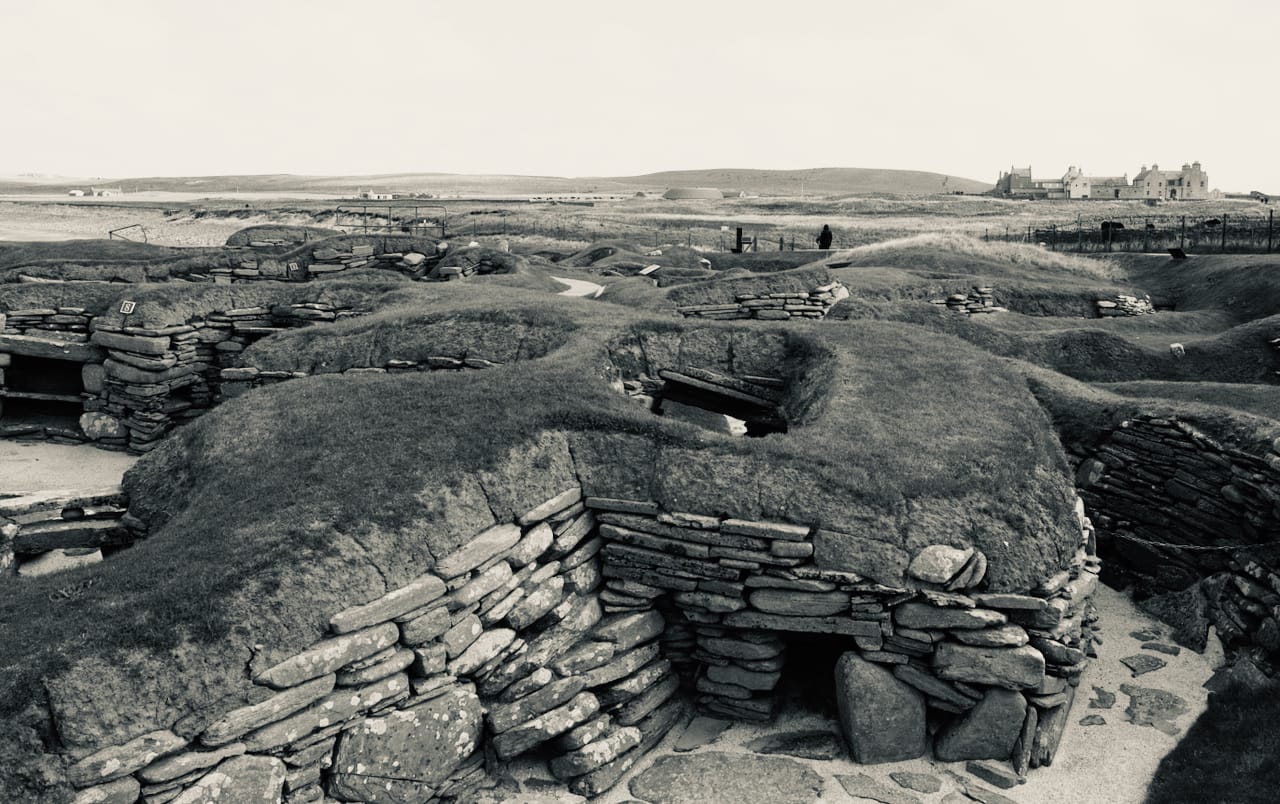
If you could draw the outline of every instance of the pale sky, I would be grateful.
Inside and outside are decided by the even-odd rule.
[[[993,182],[999,170],[1031,164],[1037,177],[1058,177],[1073,163],[1092,175],[1134,175],[1143,164],[1201,161],[1214,188],[1280,192],[1280,160],[1276,159],[1279,3],[1274,0],[1010,0],[773,0],[449,0],[201,0],[0,0],[0,172],[112,177],[272,173],[357,174],[412,172],[501,173],[571,176],[629,175],[669,169],[853,167],[919,169]]]

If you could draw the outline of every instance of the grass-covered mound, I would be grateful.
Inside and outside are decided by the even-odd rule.
[[[1280,787],[1280,729],[1275,728],[1280,719],[1280,690],[1274,686],[1263,691],[1236,684],[1210,696],[1208,709],[1199,717],[1176,747],[1162,759],[1148,792],[1146,804],[1182,804],[1187,801],[1202,804],[1272,804]]]
[[[462,299],[457,303],[424,311],[420,302],[407,303],[370,315],[341,321],[329,327],[302,328],[260,341],[241,354],[243,364],[266,370],[334,373],[357,367],[382,367],[392,360],[424,361],[429,357],[438,356],[506,363],[539,358],[562,345],[576,327],[573,320],[554,310],[559,300],[539,304],[509,292],[486,294],[484,299]],[[495,310],[495,302],[504,305]]]
[[[138,463],[126,479],[134,513],[153,525],[149,539],[95,567],[7,586],[0,597],[0,707],[8,720],[49,692],[61,743],[74,750],[119,741],[250,694],[245,666],[260,667],[306,645],[323,633],[325,613],[365,601],[418,575],[475,533],[580,481],[597,495],[653,498],[672,510],[805,522],[898,544],[909,551],[937,541],[979,545],[989,556],[992,589],[1019,588],[1063,563],[1077,542],[1068,469],[1046,418],[1019,374],[964,342],[905,325],[860,322],[838,327],[696,325],[650,318],[587,301],[555,300],[561,308],[514,307],[492,328],[528,345],[540,337],[544,356],[480,371],[316,376],[255,389],[184,427]],[[633,338],[652,364],[740,366],[790,377],[804,404],[793,404],[790,431],[760,439],[737,439],[657,416],[611,388],[617,372],[609,344]],[[358,343],[352,354],[413,341],[412,327],[453,329],[457,343],[490,337],[475,328],[474,307],[428,312],[416,319],[400,312],[289,336],[275,352],[264,342],[255,348],[262,357],[319,351],[323,337]],[[24,758],[5,756],[0,777],[33,768],[29,744]],[[73,590],[74,601],[49,603],[58,590]]]
[[[340,235],[338,231],[321,227],[294,225],[265,224],[244,228],[227,237],[226,245],[230,247],[240,247],[263,242],[272,243],[299,244]]]
[[[167,279],[172,275],[183,275],[215,267],[227,267],[228,263],[220,248],[180,248],[118,240],[72,240],[63,241],[27,243],[17,242],[0,244],[0,284],[21,282],[25,276],[48,280],[76,281],[141,282]]]
[[[1280,418],[1280,386],[1231,383],[1201,382],[1134,381],[1104,384],[1100,388],[1124,396],[1145,399],[1162,399],[1232,408],[1253,415],[1269,418]]]
[[[1225,315],[1237,323],[1280,314],[1280,258],[1274,255],[1193,255],[1182,261],[1153,255],[1126,255],[1122,264],[1131,278],[1145,286],[1154,297],[1178,310],[1208,310]]]
[[[839,260],[855,266],[888,266],[908,267],[916,270],[985,275],[993,279],[1004,277],[1020,279],[1073,277],[1097,280],[1112,280],[1121,278],[1121,270],[1109,261],[1050,251],[1038,246],[1028,244],[986,241],[957,233],[938,233],[917,235],[858,247],[840,253]]]

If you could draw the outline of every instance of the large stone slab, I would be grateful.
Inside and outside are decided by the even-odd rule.
[[[213,802],[259,802],[270,804],[281,801],[286,774],[286,767],[280,759],[273,757],[242,755],[225,760],[173,800],[171,804],[209,804]]]
[[[777,615],[754,611],[741,611],[727,615],[724,620],[725,625],[734,628],[789,632],[839,634],[848,636],[879,637],[882,631],[878,622],[862,621],[839,616],[827,617],[810,617]]]
[[[257,704],[239,708],[225,714],[212,723],[200,736],[200,742],[211,747],[222,746],[253,730],[297,712],[331,692],[335,683],[335,675],[329,674],[294,687],[284,690]]]
[[[322,641],[260,673],[254,681],[278,689],[284,689],[333,672],[347,664],[372,655],[396,643],[399,637],[399,630],[394,623],[384,623],[373,627]]]
[[[358,726],[344,733],[338,744],[330,782],[330,792],[340,799],[355,801],[426,801],[476,749],[481,738],[482,705],[472,689],[457,687],[440,696],[408,709],[393,711],[386,716],[368,718]]]
[[[339,689],[307,708],[282,720],[269,724],[245,736],[244,741],[249,752],[265,752],[301,739],[319,730],[342,723],[389,701],[408,696],[410,687],[407,675],[400,673],[363,687]]]
[[[1003,689],[990,689],[975,706],[942,729],[935,740],[935,757],[943,761],[956,761],[986,759],[1009,759],[1022,730],[1026,716],[1026,699],[1021,693]]]
[[[172,753],[186,746],[186,741],[169,730],[158,730],[140,736],[122,745],[105,748],[82,759],[68,769],[67,776],[72,785],[79,787],[105,783],[130,774],[145,767],[161,756]]]
[[[821,569],[851,572],[889,586],[902,586],[910,558],[907,552],[894,544],[866,537],[826,530],[818,530],[813,538],[815,564]]]
[[[444,582],[434,575],[427,574],[370,602],[347,609],[334,615],[330,620],[330,629],[339,634],[348,633],[380,623],[422,607],[444,594],[446,587]]]
[[[938,676],[945,679],[1016,689],[1036,688],[1044,678],[1045,664],[1044,656],[1029,645],[1011,648],[972,646],[949,642],[939,644],[933,660],[933,667]]]
[[[824,592],[806,592],[795,590],[761,588],[750,593],[749,602],[755,608],[767,613],[791,616],[831,616],[848,610],[850,605],[850,597],[848,593],[836,591]]]
[[[894,619],[897,624],[903,627],[922,630],[939,629],[981,629],[1001,625],[1007,622],[1006,614],[992,610],[974,608],[940,607],[918,602],[907,602],[894,609]]]
[[[894,677],[890,671],[881,666],[863,659],[854,652],[842,654],[836,665],[835,676],[837,703],[842,728],[854,759],[863,764],[896,761],[920,757],[928,747],[925,699],[916,689]]]
[[[1,334],[0,339],[0,353],[14,354],[40,358],[72,361],[83,363],[101,363],[105,354],[101,348],[88,344],[66,342],[34,336],[11,334]]]
[[[565,704],[496,736],[490,743],[500,759],[507,760],[551,738],[564,733],[594,716],[599,710],[598,698],[588,692],[582,692]]]
[[[111,349],[116,349],[139,354],[158,355],[163,355],[171,350],[171,339],[167,337],[152,337],[109,332],[102,330],[98,330],[93,333],[89,339],[90,343]]]
[[[511,523],[507,523],[494,526],[483,531],[458,549],[438,561],[436,567],[436,574],[445,579],[451,579],[482,565],[512,547],[519,541],[522,534],[520,527]]]

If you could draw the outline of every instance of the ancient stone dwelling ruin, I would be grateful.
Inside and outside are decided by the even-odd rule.
[[[932,355],[925,330],[886,322],[822,322],[838,290],[802,276],[795,298],[732,292],[730,308],[663,317],[568,301],[554,316],[526,304],[527,295],[493,286],[479,302],[458,282],[410,292],[405,284],[249,282],[193,288],[65,286],[56,307],[36,307],[32,287],[5,291],[6,412],[21,412],[14,436],[91,439],[104,447],[148,453],[118,490],[0,500],[0,587],[42,589],[54,580],[16,574],[52,551],[100,551],[76,604],[112,620],[112,600],[97,591],[197,582],[177,560],[198,527],[228,544],[288,533],[263,573],[230,574],[200,605],[226,616],[112,653],[78,633],[49,632],[67,662],[50,666],[13,718],[28,734],[15,761],[50,792],[78,802],[315,801],[471,801],[504,763],[522,757],[544,760],[554,778],[584,797],[604,793],[693,711],[768,723],[786,678],[832,690],[851,758],[867,764],[931,755],[941,761],[977,761],[1016,779],[1052,762],[1093,649],[1101,528],[1117,563],[1176,585],[1174,574],[1226,570],[1232,580],[1211,615],[1231,641],[1263,658],[1276,655],[1275,568],[1220,558],[1198,568],[1172,552],[1151,558],[1145,539],[1177,510],[1177,536],[1191,543],[1267,540],[1280,518],[1280,445],[1218,439],[1191,423],[1138,414],[1061,442],[1054,430],[1057,388],[963,344],[970,364]],[[927,394],[945,395],[957,421],[987,420],[980,432],[939,422],[935,432],[896,429],[896,410]],[[747,419],[750,438],[730,438],[660,412],[664,401]],[[1014,465],[989,465],[988,444],[1019,445]],[[901,349],[920,355],[921,365],[904,377],[886,356]],[[279,494],[268,514],[249,515],[255,495]],[[364,424],[394,410],[395,432]],[[869,387],[883,389],[884,407],[864,403]],[[154,560],[165,573],[131,576]],[[370,488],[369,500],[338,491]]]

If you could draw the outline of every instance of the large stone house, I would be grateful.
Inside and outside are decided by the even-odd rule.
[[[1001,172],[992,194],[1008,198],[1047,199],[1119,199],[1140,200],[1171,199],[1175,200],[1209,198],[1214,196],[1208,187],[1208,179],[1199,162],[1183,165],[1179,171],[1161,171],[1155,163],[1149,168],[1144,165],[1131,183],[1128,176],[1086,176],[1079,167],[1071,166],[1061,179],[1033,179],[1031,168],[1011,168],[1009,172]]]

